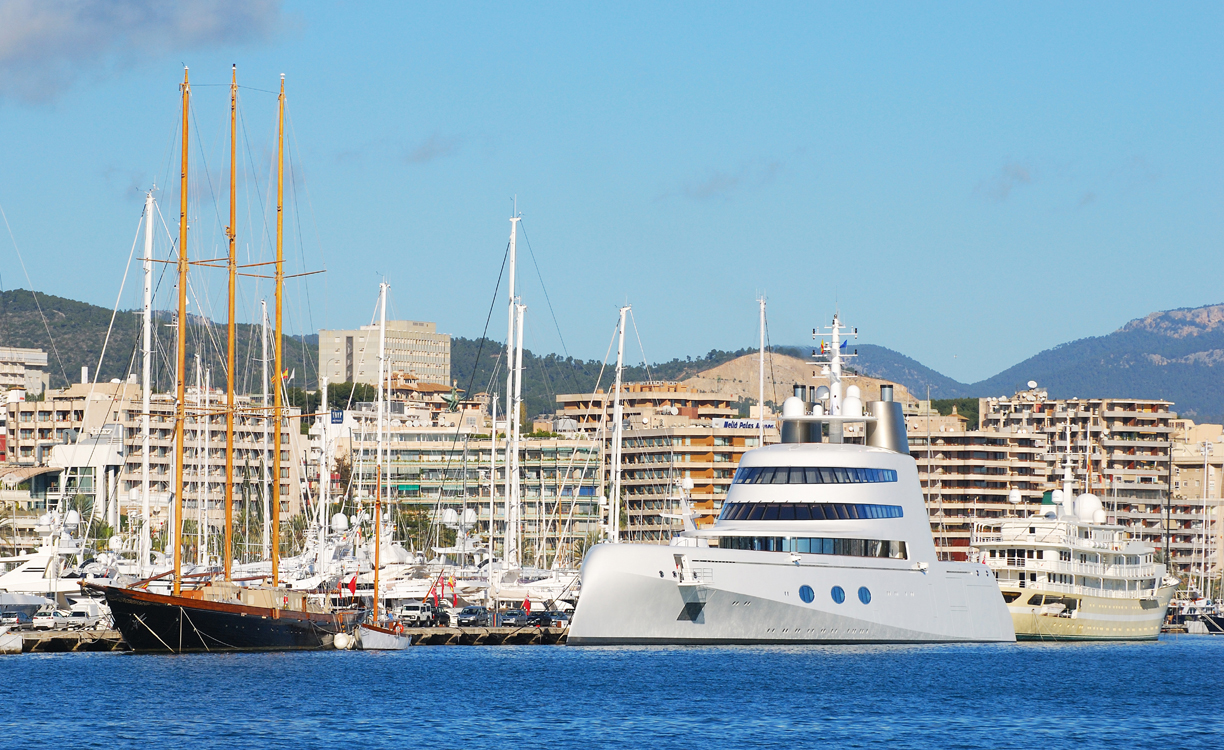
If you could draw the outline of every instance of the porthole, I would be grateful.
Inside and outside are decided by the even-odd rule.
[[[860,587],[858,590],[858,597],[863,604],[869,604],[871,600],[871,594],[868,588],[864,587]]]
[[[814,598],[814,591],[809,585],[802,585],[799,590],[799,595],[802,601],[809,604],[813,602]]]
[[[835,603],[840,604],[845,601],[845,593],[841,586],[834,586],[831,591],[831,595]]]

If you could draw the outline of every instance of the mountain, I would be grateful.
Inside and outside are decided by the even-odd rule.
[[[1054,397],[1160,398],[1174,402],[1176,411],[1200,422],[1224,422],[1224,304],[1157,312],[1129,322],[1109,335],[1074,340],[1039,353],[990,378],[969,385],[955,381],[902,354],[880,346],[859,343],[854,365],[862,374],[902,384],[915,397],[941,399],[1009,395],[1034,379]],[[54,296],[22,290],[0,292],[0,346],[40,348],[47,351],[52,388],[78,380],[83,365],[95,373],[111,321],[111,309]],[[610,390],[615,365],[552,354],[540,355],[524,350],[524,397],[528,415],[553,412],[557,393],[588,393],[597,386]],[[452,337],[452,378],[468,393],[487,391],[502,354],[498,341]],[[124,378],[139,371],[139,314],[131,311],[117,312],[99,379]],[[729,351],[713,349],[703,357],[677,358],[663,363],[625,368],[625,381],[659,380],[682,381],[754,352],[752,348]],[[194,381],[194,355],[197,348],[204,353],[216,385],[223,384],[224,324],[191,316],[188,341],[189,383]],[[296,373],[292,385],[312,390],[316,385],[317,335],[283,338],[283,368]],[[258,392],[260,335],[257,325],[237,325],[238,391]],[[174,357],[170,314],[162,311],[155,332],[155,387],[162,392],[173,387]],[[777,352],[809,360],[811,347],[774,347]],[[492,391],[504,392],[505,369],[498,369]]]
[[[1009,395],[1032,379],[1056,397],[1122,397],[1172,400],[1178,413],[1202,422],[1224,421],[1224,391],[1219,387],[1224,373],[1224,304],[1159,312],[1131,321],[1113,333],[1069,342],[1040,353],[992,377],[968,387],[977,395]]]
[[[112,318],[112,310],[60,297],[18,289],[0,293],[0,345],[46,350],[51,387],[58,388],[80,380],[81,367],[88,366],[91,380],[124,379],[140,372],[140,313],[122,310],[115,314],[108,344],[106,334]],[[224,386],[225,324],[189,315],[187,354],[189,383],[195,383],[194,355],[201,350],[205,366],[212,369],[212,384]],[[259,326],[239,323],[236,327],[236,386],[240,393],[259,392],[261,343]],[[166,391],[174,387],[175,356],[171,314],[159,310],[155,316],[153,374],[155,390]],[[283,336],[283,368],[295,374],[290,385],[316,386],[317,334],[302,337]],[[98,367],[105,343],[107,355]]]

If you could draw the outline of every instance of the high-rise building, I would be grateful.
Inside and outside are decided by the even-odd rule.
[[[450,386],[450,335],[437,333],[435,322],[388,320],[386,324],[384,373],[396,371],[412,375],[421,382]],[[377,323],[354,330],[320,330],[319,335],[319,374],[331,383],[351,382],[376,385],[379,367],[378,354],[380,328]]]

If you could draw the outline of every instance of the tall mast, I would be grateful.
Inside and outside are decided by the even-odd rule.
[[[235,349],[235,291],[237,271],[236,252],[236,106],[237,89],[235,65],[232,70],[231,94],[230,169],[230,213],[227,231],[229,245],[228,264],[227,386],[226,399],[226,431],[224,505],[225,522],[224,527],[223,557],[224,575],[226,581],[231,580],[233,521],[233,500],[234,466],[233,460],[235,415],[234,411]]]
[[[261,300],[261,336],[262,352],[261,361],[262,369],[261,406],[264,411],[262,422],[264,456],[261,463],[262,505],[262,555],[264,559],[270,559],[271,552],[270,539],[270,477],[266,452],[269,442],[267,407],[269,379],[268,366],[268,320],[266,300]]]
[[[373,621],[377,624],[380,593],[381,507],[383,449],[383,431],[385,402],[384,393],[387,382],[385,359],[386,315],[386,300],[388,285],[385,281],[380,283],[379,314],[378,383],[376,394],[376,483],[373,534],[374,560]]]
[[[490,397],[491,419],[491,440],[489,485],[490,489],[490,500],[489,504],[490,514],[488,532],[488,555],[490,578],[492,569],[491,567],[494,549],[496,490],[496,467],[497,441],[496,422],[498,397],[493,393]]]
[[[519,218],[512,215],[508,255],[509,276],[508,323],[506,346],[507,355],[505,361],[507,367],[506,406],[507,434],[505,466],[506,472],[504,480],[505,491],[507,534],[509,526],[511,483],[510,467],[511,463],[510,448],[511,419],[517,419],[517,415],[514,411],[513,397],[514,389],[514,345],[516,293],[516,229]],[[503,550],[503,557],[509,559],[510,548],[506,546]]]
[[[188,72],[185,67],[182,88],[182,150],[180,192],[180,214],[178,250],[178,309],[176,335],[177,360],[175,426],[175,485],[173,529],[174,553],[174,568],[173,595],[178,596],[181,592],[181,583],[183,510],[183,477],[186,394],[185,378],[186,340],[185,334],[186,320],[186,291],[188,267],[187,238],[189,111],[190,92]]]
[[[526,307],[522,305],[515,305],[515,336],[513,372],[514,391],[512,413],[507,413],[508,426],[510,434],[507,472],[510,479],[509,490],[506,501],[507,505],[505,540],[505,557],[507,566],[516,567],[520,566],[521,543],[521,499],[519,450],[521,426],[518,416],[521,408],[523,318]]]
[[[321,394],[320,411],[322,415],[320,422],[322,428],[321,437],[322,442],[321,447],[319,505],[319,552],[318,575],[325,575],[327,537],[329,520],[330,460],[328,389],[328,378],[324,375],[321,379]]]
[[[764,447],[764,387],[765,355],[765,309],[766,303],[764,295],[759,298],[760,318],[759,396],[758,405],[759,428],[758,433],[758,447]]]
[[[380,571],[381,527],[381,493],[382,485],[381,462],[376,466],[376,484],[374,518],[374,531],[373,540],[375,553],[374,560],[373,622],[377,625],[379,613],[380,585]]]
[[[194,401],[196,409],[195,425],[196,429],[196,453],[194,465],[194,471],[197,478],[196,486],[197,502],[197,547],[196,562],[199,566],[205,563],[204,525],[206,500],[203,488],[204,484],[203,475],[206,471],[205,446],[203,442],[204,433],[201,426],[201,416],[204,412],[203,405],[203,379],[200,353],[194,354],[196,378],[195,383],[195,394]],[[204,460],[204,470],[200,467]]]
[[[384,410],[386,406],[384,399],[384,390],[387,380],[385,361],[386,296],[389,285],[384,282],[380,282],[379,306],[380,310],[379,319],[378,377],[376,396],[376,454],[375,459],[376,469],[382,466]]]
[[[143,264],[143,277],[142,346],[142,412],[141,511],[142,525],[140,541],[140,563],[139,574],[142,579],[148,576],[151,552],[150,517],[151,513],[150,502],[150,390],[151,346],[152,334],[151,330],[153,227],[154,198],[151,189],[146,195],[145,220],[145,242]]]
[[[614,429],[613,452],[611,463],[613,474],[611,505],[609,513],[610,539],[614,543],[619,542],[619,511],[622,473],[621,468],[621,460],[623,433],[623,407],[621,398],[623,366],[623,356],[626,314],[631,308],[627,305],[620,308],[617,364],[615,376],[614,407]]]
[[[284,77],[282,73],[280,93],[278,99],[278,152],[277,175],[276,238],[275,282],[274,373],[276,380],[273,389],[274,444],[273,449],[273,478],[274,494],[271,504],[271,577],[273,586],[279,585],[279,535],[281,472],[282,410],[282,341],[283,249],[283,183],[284,161]]]

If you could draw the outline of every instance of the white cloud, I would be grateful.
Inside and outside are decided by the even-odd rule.
[[[29,102],[45,102],[55,98],[83,76],[98,76],[176,51],[250,43],[267,39],[282,25],[281,0],[197,0],[178,2],[167,0],[6,0],[0,4],[0,98],[13,98]]]

